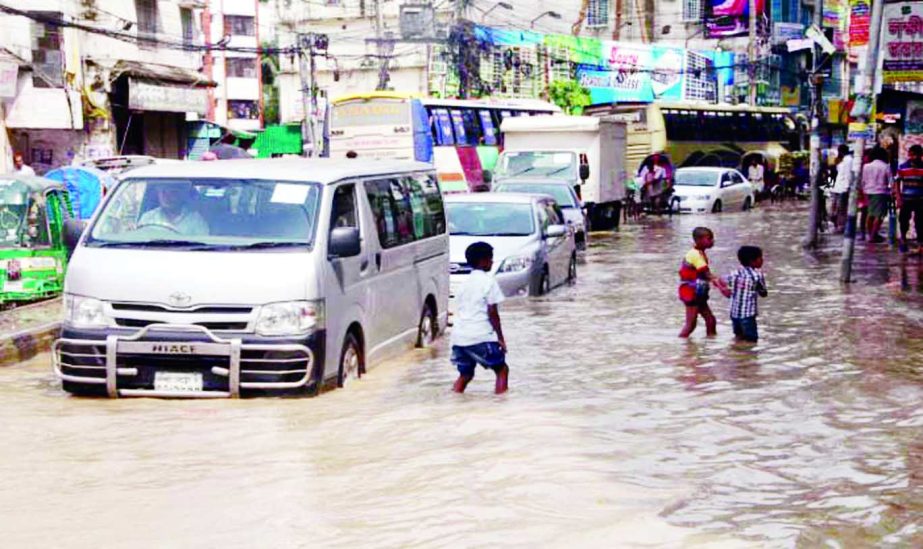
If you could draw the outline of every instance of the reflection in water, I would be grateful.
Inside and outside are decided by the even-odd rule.
[[[919,365],[923,363],[920,261],[858,247],[855,285],[844,290],[837,282],[839,240],[813,257],[799,251],[804,210],[785,209],[707,217],[719,240],[710,257],[717,273],[734,269],[736,247],[746,242],[764,247],[771,296],[761,303],[761,342],[754,347],[733,342],[724,298],[711,300],[720,321],[718,338],[677,339],[683,311],[675,295],[677,261],[690,246],[689,233],[703,218],[686,217],[630,226],[617,236],[595,240],[577,285],[542,299],[509,305],[503,312],[511,353],[511,394],[492,396],[492,376],[479,375],[465,396],[450,394],[453,373],[445,345],[380,367],[350,389],[301,400],[263,399],[219,402],[82,400],[64,397],[48,373],[47,356],[0,372],[0,421],[5,427],[0,455],[0,513],[6,546],[62,545],[223,546],[610,546],[647,544],[661,546],[920,546],[923,542],[923,389]]]

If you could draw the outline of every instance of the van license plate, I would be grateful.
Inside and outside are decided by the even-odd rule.
[[[203,377],[201,373],[156,372],[155,371],[154,384],[155,391],[181,393],[203,391]]]

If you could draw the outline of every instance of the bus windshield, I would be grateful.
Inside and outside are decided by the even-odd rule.
[[[167,247],[186,250],[248,250],[293,247],[309,247],[313,245],[321,186],[312,183],[237,179],[129,179],[120,184],[95,223],[86,242],[88,246],[109,247]]]
[[[572,180],[576,174],[577,166],[576,154],[569,152],[552,152],[525,151],[521,152],[505,152],[496,170],[497,179],[510,178],[521,176],[527,176],[534,177],[538,176],[566,180]]]

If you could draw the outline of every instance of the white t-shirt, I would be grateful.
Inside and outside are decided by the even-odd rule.
[[[850,173],[852,170],[852,165],[853,155],[846,155],[837,166],[837,174],[835,182],[830,192],[841,194],[849,192],[849,181]]]
[[[751,165],[748,170],[748,178],[750,182],[758,185],[762,185],[764,179],[764,175],[765,171],[763,166],[759,164],[755,165]]]
[[[498,336],[489,322],[488,306],[498,304],[505,300],[503,293],[493,276],[483,270],[474,269],[461,287],[456,297],[456,311],[452,334],[452,346],[469,346],[487,342],[498,342]]]
[[[197,212],[189,209],[184,209],[178,217],[172,219],[167,216],[159,206],[143,214],[138,222],[138,226],[149,225],[159,225],[173,228],[178,234],[206,236],[209,234],[209,228],[207,223],[203,217]]]
[[[23,166],[19,169],[18,170],[14,169],[14,172],[23,175],[28,176],[32,176],[36,175],[34,171],[30,166],[23,164]]]

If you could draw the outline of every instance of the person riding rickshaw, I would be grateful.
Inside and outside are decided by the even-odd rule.
[[[663,153],[654,153],[646,158],[639,167],[636,179],[639,195],[639,201],[643,210],[659,214],[665,212],[672,213],[674,204],[672,199],[674,183],[674,168],[668,156]]]

